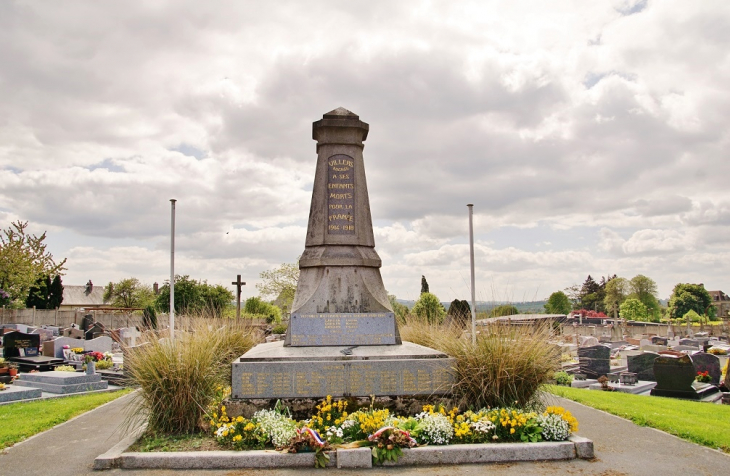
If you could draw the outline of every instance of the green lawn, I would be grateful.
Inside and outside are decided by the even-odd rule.
[[[129,393],[131,389],[124,390],[56,398],[27,402],[20,402],[0,406],[0,450],[24,440],[33,435],[51,428],[72,418]]]
[[[606,392],[557,386],[547,386],[548,391],[554,394],[632,421],[637,425],[655,428],[696,443],[730,453],[730,406],[659,397],[642,396],[616,392]]]

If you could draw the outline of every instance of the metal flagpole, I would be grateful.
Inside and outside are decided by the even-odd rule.
[[[472,334],[472,343],[476,345],[476,321],[475,298],[475,275],[474,252],[473,227],[473,204],[468,204],[467,206],[469,210],[469,227],[470,249],[471,279],[471,294]]]
[[[174,275],[174,259],[175,237],[175,207],[176,199],[170,199],[171,205],[171,245],[170,268],[170,305],[169,320],[170,338],[171,342],[174,342],[174,331],[175,327],[174,322]]]

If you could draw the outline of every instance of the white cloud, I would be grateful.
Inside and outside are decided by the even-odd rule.
[[[463,297],[463,273],[468,274],[466,203],[474,203],[481,282],[491,283],[481,294],[520,297],[551,293],[593,274],[642,272],[659,280],[661,293],[690,278],[727,287],[720,269],[706,266],[701,276],[688,265],[696,257],[729,253],[730,206],[728,147],[730,8],[726,3],[619,0],[610,3],[572,2],[547,6],[528,2],[370,2],[367,9],[328,2],[239,2],[222,6],[198,2],[46,4],[2,2],[0,10],[0,224],[27,219],[36,230],[47,230],[54,253],[70,257],[68,278],[84,283],[93,270],[110,280],[127,275],[163,279],[171,198],[178,198],[179,259],[194,277],[224,283],[243,271],[254,279],[261,270],[294,260],[302,251],[316,155],[310,124],[338,105],[351,109],[372,125],[364,151],[377,245],[388,290],[399,295],[413,293],[424,273],[442,298]],[[521,239],[540,222],[555,232],[576,231],[547,239]]]

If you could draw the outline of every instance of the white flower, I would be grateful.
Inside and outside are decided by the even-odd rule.
[[[453,436],[453,427],[445,415],[438,413],[431,414],[424,412],[415,417],[419,422],[419,426],[421,430],[418,436],[419,443],[429,443],[439,445],[447,445]]]
[[[252,420],[256,421],[264,432],[271,440],[272,444],[276,447],[288,446],[289,442],[296,434],[296,423],[289,418],[273,410],[260,410],[254,414]]]
[[[567,440],[570,435],[570,425],[559,415],[550,413],[550,414],[537,416],[537,423],[542,429],[542,436],[545,441],[562,441]]]

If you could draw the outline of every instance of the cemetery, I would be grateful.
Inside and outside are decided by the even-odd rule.
[[[476,333],[454,322],[445,325],[412,318],[399,322],[390,303],[380,274],[381,260],[375,248],[363,154],[370,126],[350,111],[339,107],[312,124],[317,158],[305,247],[299,262],[300,272],[286,333],[279,338],[262,334],[261,328],[243,320],[210,319],[179,316],[176,327],[153,329],[140,322],[128,327],[110,328],[88,314],[66,326],[2,324],[3,359],[0,366],[9,368],[0,390],[0,403],[109,390],[128,384],[137,388],[135,416],[145,423],[114,449],[95,458],[95,468],[154,469],[305,467],[370,468],[376,465],[423,465],[585,459],[595,458],[592,440],[578,436],[579,422],[567,409],[545,403],[544,385],[554,382],[587,392],[618,392],[650,398],[663,397],[714,404],[729,403],[728,336],[674,331],[616,321],[607,326],[569,324],[563,315],[517,316],[479,322]],[[198,434],[208,439],[217,451],[179,452],[140,451],[147,434]],[[240,274],[237,279],[240,312]]]

